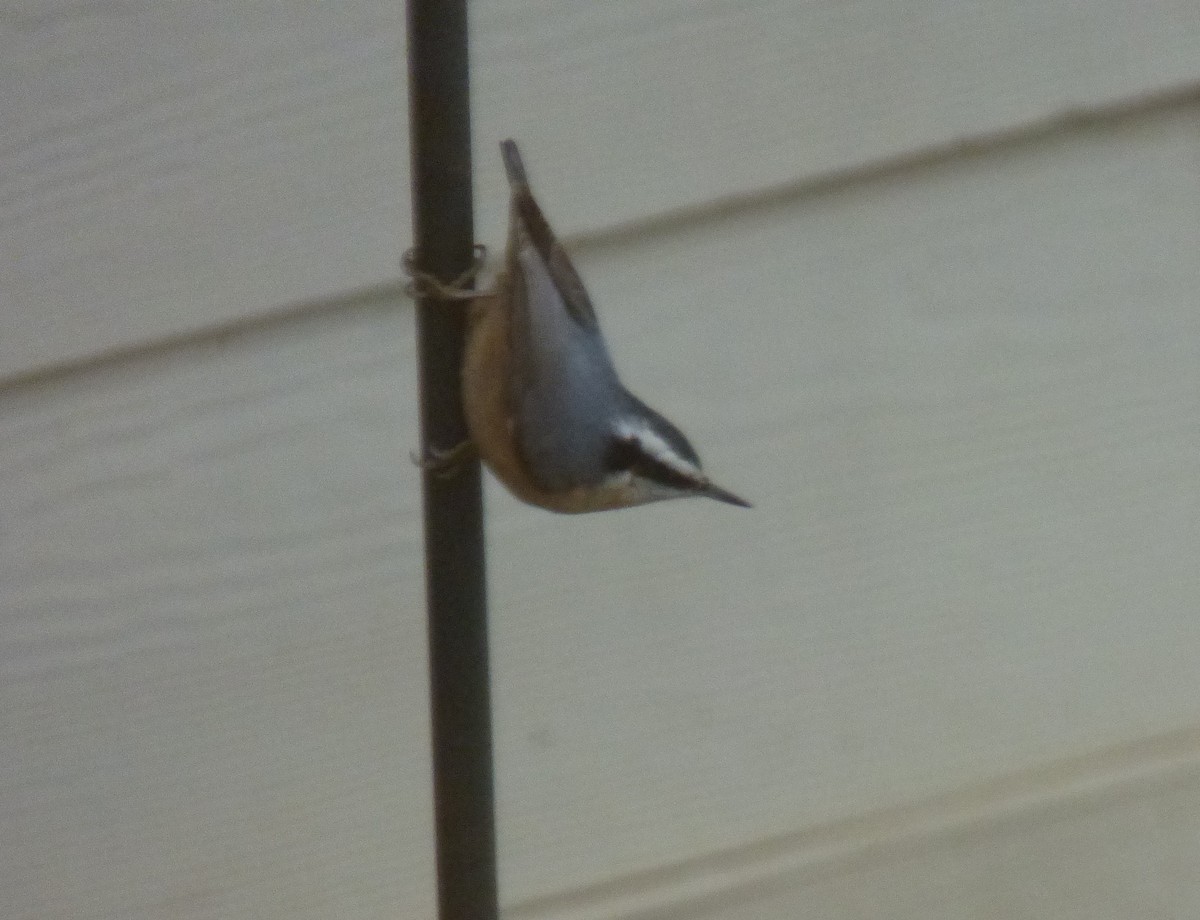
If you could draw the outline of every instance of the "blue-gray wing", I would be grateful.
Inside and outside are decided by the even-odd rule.
[[[555,491],[595,482],[606,473],[604,462],[612,431],[611,417],[622,391],[585,289],[564,251],[548,233],[541,241],[530,236],[528,224],[514,207],[514,237],[509,266],[513,303],[510,345],[513,351],[513,386],[518,444],[531,474],[542,487]]]

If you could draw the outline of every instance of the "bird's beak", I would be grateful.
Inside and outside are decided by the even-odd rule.
[[[753,508],[752,504],[736,495],[710,482],[699,490],[698,494],[729,504],[744,508]]]

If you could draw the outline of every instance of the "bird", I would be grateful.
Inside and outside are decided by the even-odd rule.
[[[450,289],[432,279],[416,277],[421,294],[471,301],[462,369],[463,410],[470,440],[433,461],[452,460],[472,450],[515,497],[532,505],[567,514],[619,509],[675,498],[704,497],[744,508],[751,503],[716,484],[703,472],[698,454],[677,426],[633,394],[622,383],[613,364],[592,303],[581,278],[535,200],[517,143],[507,138],[499,144],[510,190],[508,239],[503,265],[489,290]]]

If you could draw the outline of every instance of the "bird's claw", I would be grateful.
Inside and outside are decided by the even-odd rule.
[[[424,455],[419,457],[415,452],[409,455],[412,462],[421,469],[439,479],[449,479],[458,474],[466,463],[476,457],[475,446],[471,440],[467,439],[448,449],[442,449],[431,446],[426,447]]]

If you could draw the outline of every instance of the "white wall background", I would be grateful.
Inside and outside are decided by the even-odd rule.
[[[546,209],[575,247],[627,382],[689,431],[715,475],[758,503],[753,513],[695,501],[580,519],[551,516],[488,492],[502,893],[510,918],[1067,918],[1153,920],[1200,915],[1200,302],[1200,7],[1193,3],[655,1],[583,4],[482,0],[473,7],[479,234],[499,245],[504,194],[494,141],[519,137]],[[0,887],[10,918],[431,917],[433,899],[418,479],[406,456],[416,440],[411,306],[400,297],[396,262],[408,239],[402,14],[399,2],[25,3],[0,13],[0,252]]]

